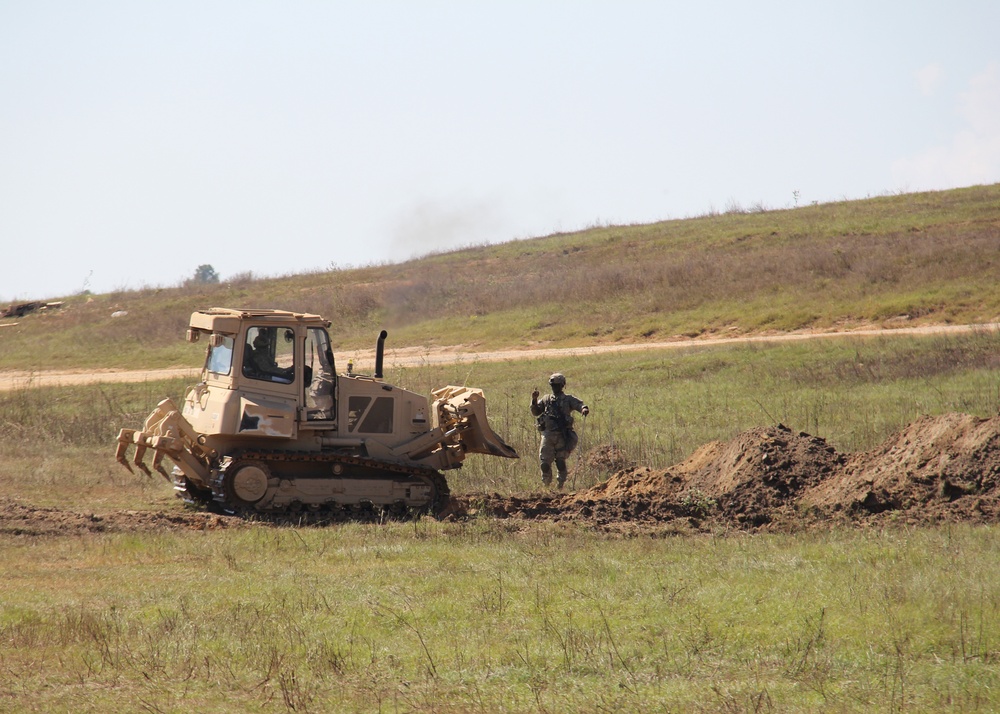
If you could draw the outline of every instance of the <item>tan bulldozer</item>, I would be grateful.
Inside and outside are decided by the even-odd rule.
[[[187,334],[188,342],[208,342],[201,381],[187,390],[180,408],[169,398],[161,401],[140,429],[122,429],[118,436],[116,459],[131,471],[133,465],[150,476],[144,457],[151,451],[151,467],[173,484],[179,496],[195,506],[245,515],[319,513],[346,516],[374,513],[401,516],[423,513],[437,514],[447,503],[450,491],[441,471],[458,468],[469,453],[515,458],[518,454],[492,430],[487,420],[485,397],[480,389],[450,386],[433,391],[431,402],[424,396],[386,383],[382,377],[385,330],[377,338],[374,374],[337,373],[328,330],[330,323],[318,315],[266,309],[213,308],[192,313]],[[169,473],[163,464],[164,458],[174,465]]]

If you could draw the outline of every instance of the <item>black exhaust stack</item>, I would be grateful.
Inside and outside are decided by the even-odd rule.
[[[378,336],[376,347],[375,362],[374,377],[380,380],[383,376],[383,368],[384,342],[387,336],[387,331],[383,329]]]

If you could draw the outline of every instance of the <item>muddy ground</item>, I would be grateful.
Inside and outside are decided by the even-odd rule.
[[[659,471],[631,463],[627,455],[604,446],[582,455],[589,467],[607,473],[607,479],[593,488],[572,492],[506,497],[495,494],[467,494],[454,498],[441,516],[448,521],[482,517],[523,520],[578,521],[609,532],[687,532],[735,530],[788,532],[841,525],[921,525],[953,522],[996,523],[1000,509],[1000,415],[986,420],[962,413],[920,418],[870,452],[843,455],[820,438],[778,426],[748,430],[730,441],[707,443],[681,463]],[[237,518],[189,511],[168,512],[122,511],[100,515],[29,506],[9,499],[0,499],[0,534],[43,535],[245,527],[246,523]]]
[[[618,529],[639,524],[669,526],[678,531],[730,529],[792,531],[833,525],[928,524],[951,522],[995,523],[1000,513],[1000,416],[985,420],[962,413],[920,418],[871,451],[849,455],[840,453],[822,439],[781,425],[748,430],[730,441],[705,444],[685,461],[659,471],[626,464],[592,489],[561,495],[518,499],[493,495],[462,498],[455,515],[483,512],[505,518],[536,518],[585,520],[603,528]],[[621,463],[625,456],[596,451],[585,458]]]
[[[80,512],[48,507],[37,507],[7,498],[0,498],[0,535],[40,536],[55,535],[81,535],[120,532],[146,532],[176,530],[208,530],[246,526],[239,518],[182,510],[166,512],[124,510],[107,513]]]

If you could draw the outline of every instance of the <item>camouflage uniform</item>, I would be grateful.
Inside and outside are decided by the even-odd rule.
[[[270,353],[268,336],[264,333],[260,333],[254,340],[252,345],[248,345],[244,366],[244,374],[259,379],[267,379],[276,371],[276,365]]]
[[[565,384],[565,377],[556,372],[549,380],[554,392],[537,399],[537,391],[533,393],[530,408],[532,414],[538,418],[538,427],[542,434],[539,457],[543,483],[548,486],[551,482],[552,472],[551,466],[554,460],[557,468],[557,483],[561,489],[567,479],[567,467],[566,460],[578,444],[578,435],[573,429],[574,418],[572,414],[575,410],[586,416],[590,410],[583,401],[573,396],[562,392],[562,388]]]

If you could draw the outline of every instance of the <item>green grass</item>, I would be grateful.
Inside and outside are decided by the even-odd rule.
[[[484,520],[457,524],[421,523],[296,530],[259,527],[223,532],[0,541],[0,575],[5,585],[0,614],[0,698],[6,711],[470,712],[604,711],[809,712],[994,711],[1000,704],[996,660],[1000,635],[1000,561],[995,528],[658,539],[609,539],[582,527],[537,525],[521,530],[503,521]]]
[[[370,348],[380,328],[390,330],[390,345],[464,345],[479,349],[663,340],[679,335],[733,334],[878,325],[991,322],[1000,319],[1000,184],[941,192],[900,195],[783,210],[728,213],[648,225],[596,227],[586,231],[463,249],[396,264],[333,270],[258,280],[243,275],[221,285],[152,288],[94,296],[70,296],[61,311],[27,316],[3,330],[0,369],[88,367],[152,367],[188,364],[190,351],[182,339],[190,312],[210,306],[271,307],[318,313],[331,320],[334,344],[343,349]],[[128,311],[125,317],[110,318],[115,311]]]
[[[1000,411],[1000,332],[986,330],[960,336],[932,337],[830,338],[807,342],[746,344],[501,363],[483,362],[415,367],[386,366],[386,381],[425,395],[446,384],[465,384],[484,388],[491,425],[523,456],[517,461],[474,455],[447,476],[453,492],[494,491],[509,495],[538,488],[536,457],[539,436],[527,407],[532,387],[547,389],[547,375],[560,370],[569,376],[568,390],[590,404],[591,416],[576,421],[582,444],[570,463],[576,488],[590,486],[610,475],[587,463],[586,452],[613,444],[638,464],[662,468],[682,460],[708,441],[730,439],[748,428],[781,424],[825,438],[840,451],[849,452],[871,449],[920,415],[959,411],[985,417]],[[18,481],[37,503],[54,503],[65,496],[50,487],[53,480],[73,484],[73,489],[107,489],[105,496],[128,508],[148,502],[151,488],[170,502],[170,486],[158,479],[144,490],[122,489],[119,483],[126,474],[112,459],[114,439],[120,427],[136,427],[165,395],[179,400],[187,383],[177,380],[160,383],[29,389],[0,394],[0,480]],[[62,449],[70,449],[72,456],[63,459]]]

